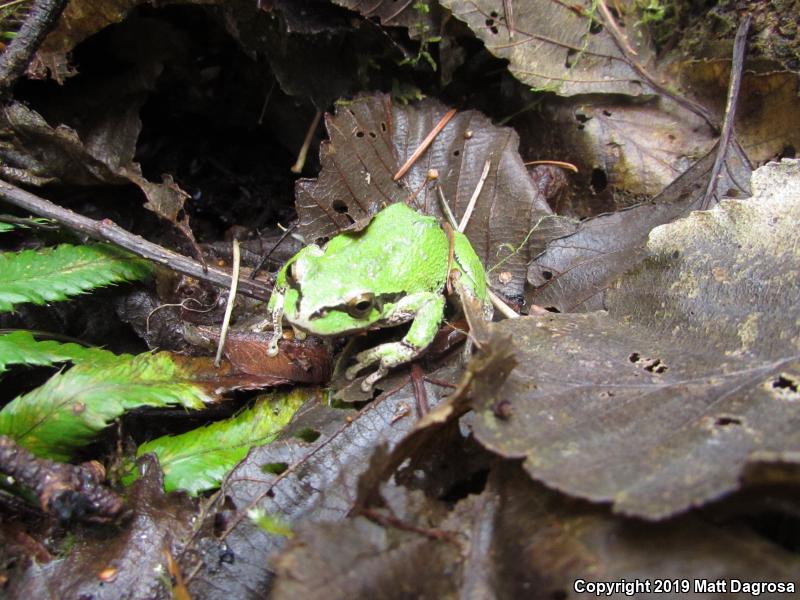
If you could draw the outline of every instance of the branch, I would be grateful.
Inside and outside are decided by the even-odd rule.
[[[40,0],[34,3],[28,16],[14,39],[0,58],[0,89],[8,90],[20,76],[24,73],[34,54],[52,26],[57,20],[68,0]]]
[[[62,521],[72,518],[101,522],[110,520],[120,512],[124,506],[122,498],[102,484],[106,471],[96,462],[74,465],[38,458],[7,436],[0,434],[0,471],[13,477],[16,482],[32,490],[38,496],[42,510],[56,514]]]
[[[137,235],[131,233],[107,219],[99,221],[85,217],[1,180],[0,181],[0,198],[13,205],[39,216],[49,218],[68,228],[98,240],[110,242],[136,255],[173,270],[225,288],[230,288],[232,279],[229,274],[221,270],[210,267],[205,269],[199,262],[152,243]],[[269,297],[271,290],[262,283],[241,278],[238,283],[238,289],[244,294],[256,299],[265,300]]]

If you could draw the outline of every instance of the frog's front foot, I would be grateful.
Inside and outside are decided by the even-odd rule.
[[[356,363],[345,371],[345,377],[349,380],[355,379],[359,372],[379,361],[378,369],[365,378],[361,384],[361,389],[365,392],[370,393],[374,383],[385,376],[391,368],[409,362],[418,356],[423,351],[413,347],[402,341],[378,345],[374,348],[363,351],[356,355]]]

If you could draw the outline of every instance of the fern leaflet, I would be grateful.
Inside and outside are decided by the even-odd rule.
[[[4,372],[9,364],[17,364],[35,366],[49,366],[62,362],[70,362],[77,363],[87,361],[95,363],[121,358],[107,350],[83,346],[73,343],[65,343],[49,340],[36,340],[30,331],[19,330],[0,336],[0,375]]]
[[[25,302],[41,304],[51,301],[64,300],[71,296],[87,292],[92,289],[123,281],[142,279],[151,273],[152,267],[148,262],[107,244],[90,244],[78,246],[64,244],[56,247],[37,250],[27,250],[16,253],[0,253],[0,311],[12,310],[15,304]]]

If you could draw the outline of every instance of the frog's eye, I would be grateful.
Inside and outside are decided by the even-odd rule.
[[[362,293],[350,299],[346,304],[346,309],[349,315],[354,318],[362,318],[368,315],[374,305],[374,295],[370,293]]]

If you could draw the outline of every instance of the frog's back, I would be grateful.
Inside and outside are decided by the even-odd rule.
[[[326,258],[337,263],[337,267],[350,273],[354,281],[360,279],[388,293],[413,293],[417,291],[435,291],[443,288],[446,280],[448,247],[447,237],[435,218],[419,214],[401,202],[390,205],[377,213],[366,229],[359,233],[340,235],[331,240],[325,250]]]

